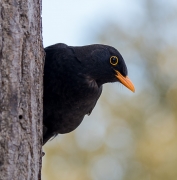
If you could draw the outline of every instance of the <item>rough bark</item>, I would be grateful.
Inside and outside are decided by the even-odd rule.
[[[43,53],[41,29],[41,0],[0,0],[0,180],[36,180],[40,174],[41,166],[42,129],[42,108],[43,82],[42,78],[43,72]]]

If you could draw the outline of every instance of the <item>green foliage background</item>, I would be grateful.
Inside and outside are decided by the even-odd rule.
[[[98,43],[108,44],[117,48],[123,56],[129,69],[129,76],[135,84],[136,90],[135,94],[131,93],[124,86],[117,84],[108,84],[104,86],[104,91],[96,107],[91,115],[85,118],[83,122],[77,130],[68,134],[59,136],[45,145],[44,150],[46,154],[43,158],[43,167],[42,174],[44,180],[148,180],[177,180],[177,6],[172,5],[169,1],[160,1],[144,0],[142,4],[143,12],[143,16],[132,20],[132,23],[124,26],[115,21],[106,21],[102,24],[100,29],[89,25],[92,34],[91,38]]]

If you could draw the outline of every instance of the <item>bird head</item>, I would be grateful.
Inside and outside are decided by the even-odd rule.
[[[98,85],[101,85],[105,83],[112,82],[119,82],[125,86],[133,92],[135,92],[135,89],[133,84],[129,78],[128,77],[128,71],[124,60],[122,56],[119,52],[119,51],[114,48],[110,46],[105,45],[95,44],[96,45],[91,45],[79,47],[76,47],[74,50],[76,54],[77,58],[83,65],[83,70],[88,76],[96,81]]]

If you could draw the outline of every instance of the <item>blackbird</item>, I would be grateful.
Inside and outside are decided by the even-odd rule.
[[[43,145],[52,137],[54,137],[58,134],[68,133],[72,131],[78,127],[82,121],[85,115],[90,115],[98,100],[102,92],[102,85],[106,83],[115,82],[120,82],[132,91],[134,92],[135,88],[130,80],[127,76],[128,73],[126,65],[123,58],[119,52],[114,48],[110,46],[98,44],[83,46],[80,47],[68,46],[65,44],[60,43],[45,48],[46,58],[45,56],[44,75],[44,96],[43,119]]]

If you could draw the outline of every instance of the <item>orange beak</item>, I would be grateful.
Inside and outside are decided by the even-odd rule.
[[[135,88],[133,84],[130,79],[126,76],[125,78],[119,71],[115,70],[116,74],[115,76],[116,76],[121,83],[133,92],[135,92]]]

